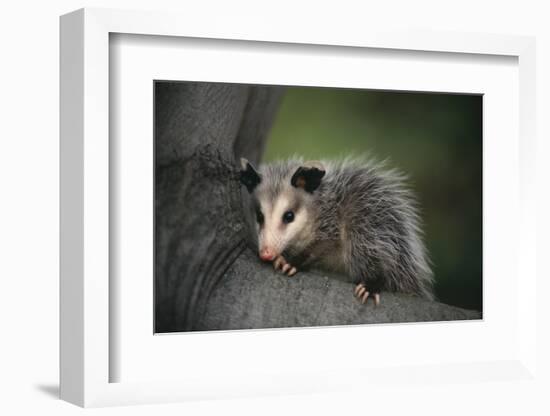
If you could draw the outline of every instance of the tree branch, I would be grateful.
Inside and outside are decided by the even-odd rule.
[[[381,306],[375,307],[372,301],[362,304],[353,297],[353,285],[326,275],[314,272],[299,273],[291,278],[274,271],[270,264],[261,264],[257,256],[246,250],[227,271],[224,278],[214,290],[209,300],[204,314],[196,325],[197,330],[303,327],[358,324],[437,321],[481,319],[481,313],[427,300],[410,295],[391,293],[381,293]]]
[[[243,152],[257,163],[280,97],[280,88],[210,83],[159,82],[155,84],[155,332],[185,331],[194,328],[196,317],[202,315],[206,300],[217,282],[244,249],[247,236],[235,151]]]

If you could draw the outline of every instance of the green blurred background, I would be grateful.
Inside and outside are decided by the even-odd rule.
[[[321,88],[293,87],[287,89],[268,141],[263,161],[271,161],[299,154],[307,159],[334,158],[339,156],[368,154],[378,159],[389,159],[389,165],[400,169],[409,175],[411,185],[419,198],[425,228],[425,240],[433,265],[436,282],[436,295],[441,302],[482,311],[482,96],[470,95],[353,90]]]

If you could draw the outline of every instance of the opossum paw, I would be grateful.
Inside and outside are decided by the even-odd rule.
[[[274,263],[272,263],[275,270],[279,270],[282,269],[283,265],[287,263],[286,262],[285,259],[281,256],[277,256],[273,262]]]
[[[297,271],[297,269],[291,265],[285,260],[283,256],[278,256],[273,262],[273,266],[275,270],[281,270],[283,274],[285,274],[289,276],[293,276]]]
[[[380,306],[380,293],[376,291],[369,290],[364,283],[360,283],[356,285],[354,292],[354,296],[364,304],[366,303],[369,297],[373,299],[375,306]]]

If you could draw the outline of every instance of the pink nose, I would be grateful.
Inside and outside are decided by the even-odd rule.
[[[261,260],[266,261],[273,261],[276,256],[274,252],[274,251],[269,248],[264,248],[260,250],[260,256]]]

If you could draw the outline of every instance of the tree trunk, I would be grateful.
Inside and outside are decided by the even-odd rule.
[[[276,274],[270,266],[261,263],[247,245],[249,228],[246,223],[243,207],[246,196],[240,187],[238,158],[244,157],[258,164],[283,90],[279,87],[202,83],[156,82],[155,88],[155,332],[222,329],[354,324],[381,322],[396,322],[479,318],[481,314],[405,295],[382,293],[382,306],[377,308],[354,301],[350,284],[310,272],[298,274],[291,278]]]

